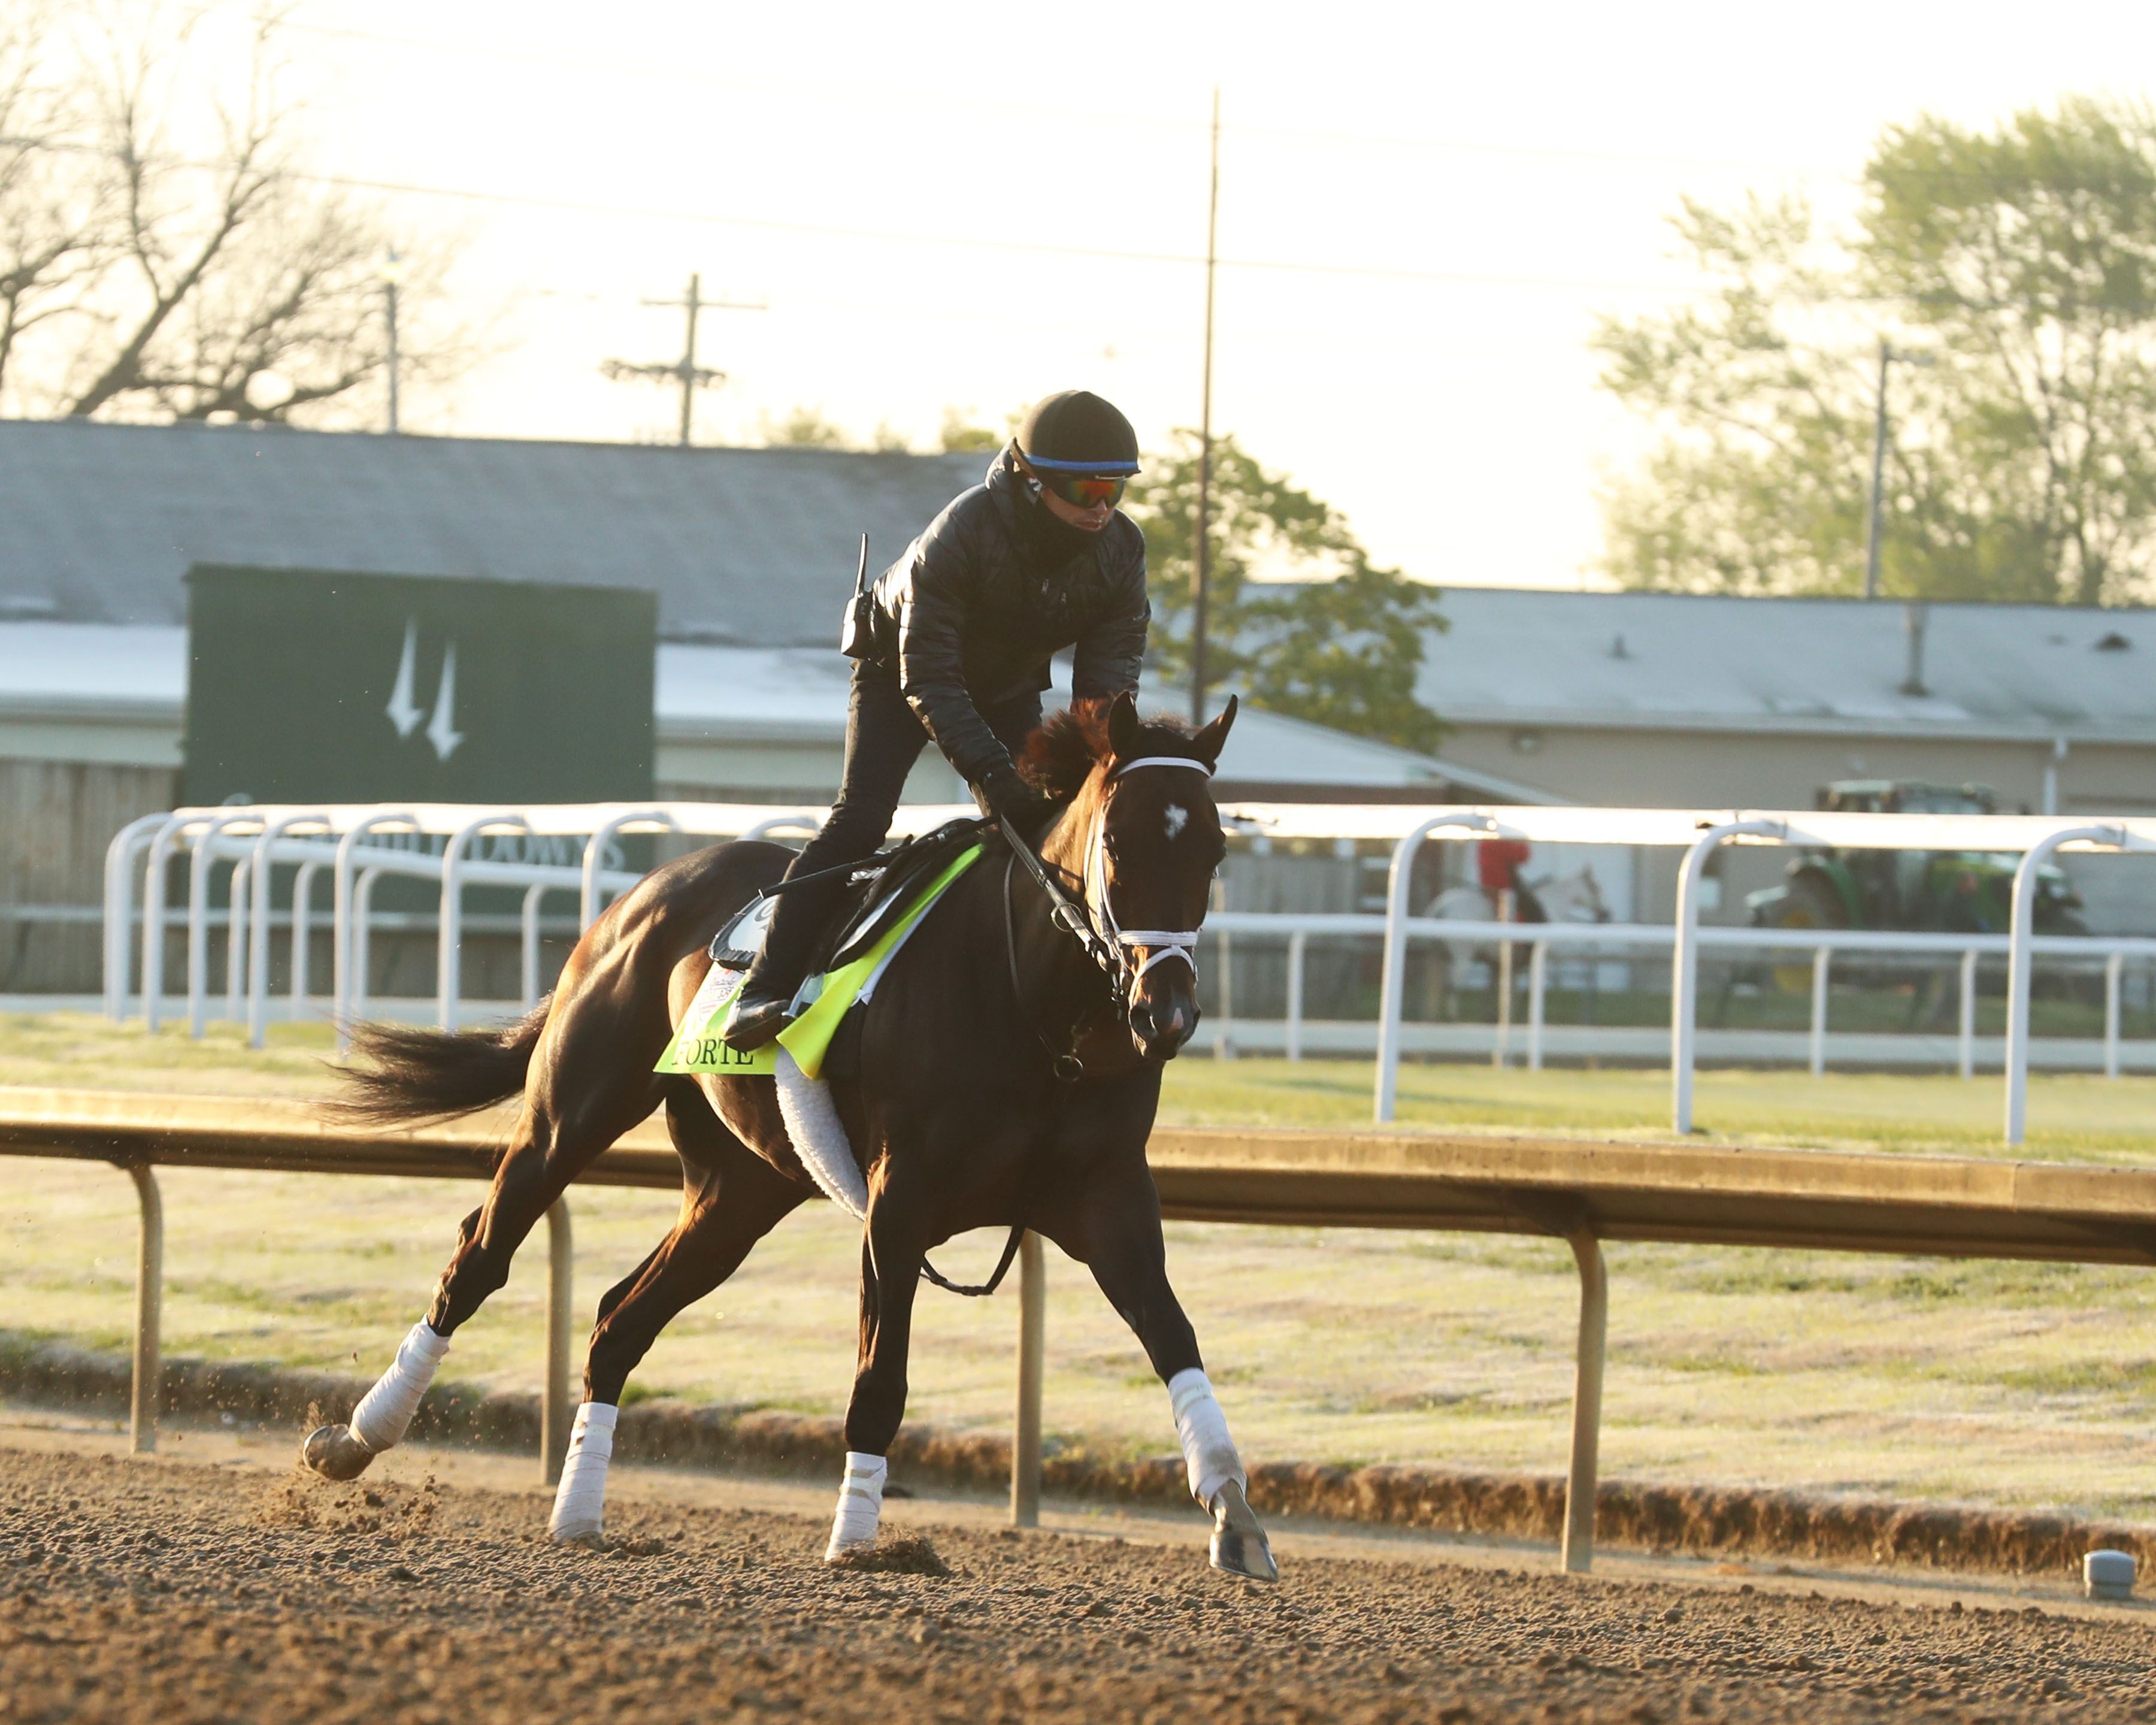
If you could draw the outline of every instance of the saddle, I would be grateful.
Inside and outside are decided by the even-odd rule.
[[[918,891],[970,846],[978,843],[991,824],[979,819],[960,819],[879,853],[850,868],[846,891],[814,950],[811,976],[839,969],[866,953],[906,913]],[[761,952],[779,896],[794,883],[787,881],[758,893],[723,927],[711,945],[710,954],[716,968],[744,972]]]

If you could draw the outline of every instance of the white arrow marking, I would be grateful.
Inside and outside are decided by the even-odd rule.
[[[400,738],[408,737],[423,716],[413,701],[416,649],[416,620],[408,622],[400,661],[386,711]]]
[[[446,647],[437,697],[427,733],[440,761],[446,762],[463,740],[463,734],[453,728],[456,657],[456,645],[452,640]]]

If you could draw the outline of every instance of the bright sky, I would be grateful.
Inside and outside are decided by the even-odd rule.
[[[476,194],[395,197],[413,232],[454,228],[470,239],[461,284],[476,304],[501,305],[497,355],[445,398],[412,403],[415,429],[522,437],[671,439],[675,402],[659,387],[603,380],[601,360],[676,358],[681,314],[639,303],[676,298],[693,270],[707,291],[769,307],[706,315],[701,357],[731,376],[698,409],[703,439],[752,441],[759,416],[807,403],[861,434],[886,422],[925,443],[952,405],[999,427],[1010,408],[1056,388],[1091,387],[1123,405],[1148,442],[1199,417],[1208,105],[1216,81],[1223,100],[1214,426],[1343,508],[1377,556],[1439,583],[1581,585],[1599,548],[1597,485],[1637,453],[1640,434],[1594,386],[1594,318],[1671,303],[1691,279],[1671,254],[1666,217],[1680,198],[1799,189],[1839,209],[1878,129],[1928,109],[1975,125],[2070,91],[2142,95],[2156,59],[2156,8],[2140,3],[1780,4],[1235,5],[731,4],[707,1],[300,0],[287,44],[322,167],[340,176]]]

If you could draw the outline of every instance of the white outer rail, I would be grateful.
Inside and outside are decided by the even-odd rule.
[[[180,809],[158,824],[146,817],[116,834],[106,855],[106,1006],[116,1019],[126,1014],[130,891],[136,859],[147,850],[142,886],[142,974],[146,1022],[154,1029],[162,1008],[167,862],[177,850],[192,851],[187,963],[190,1027],[199,1035],[206,1013],[209,872],[220,856],[246,865],[253,891],[252,917],[232,920],[233,960],[253,924],[248,973],[250,1030],[264,1008],[274,865],[334,863],[337,1007],[345,1018],[358,993],[351,957],[364,942],[353,868],[434,878],[443,887],[437,1019],[453,1025],[459,1013],[461,887],[481,883],[526,888],[526,995],[531,993],[536,888],[573,886],[583,927],[597,917],[604,889],[632,885],[635,876],[603,870],[603,847],[618,834],[635,831],[747,837],[814,827],[824,812],[751,805],[654,803],[537,806],[486,811],[460,805],[287,807]],[[1403,806],[1237,803],[1223,807],[1224,823],[1248,837],[1383,839],[1394,843],[1386,914],[1373,920],[1385,942],[1375,1115],[1389,1121],[1396,1106],[1405,943],[1409,937],[1491,938],[1517,943],[1531,926],[1531,984],[1543,974],[1542,944],[1612,940],[1610,925],[1482,925],[1433,923],[1406,914],[1414,858],[1423,842],[1499,836],[1554,844],[1609,844],[1685,848],[1672,942],[1672,1116],[1678,1131],[1690,1131],[1698,952],[1702,946],[1738,942],[1811,947],[1815,956],[1835,949],[1982,952],[1999,938],[1809,931],[1795,942],[1770,932],[1699,927],[1698,901],[1708,856],[1722,843],[2020,853],[2011,927],[2007,1123],[2010,1142],[2025,1123],[2027,971],[2031,954],[2055,948],[2030,927],[2037,869],[2061,849],[2156,851],[2156,819],[2139,816],[2099,824],[2041,817],[1512,807],[1425,809]],[[469,860],[470,840],[488,828],[585,839],[581,868]],[[389,826],[449,840],[442,857],[366,845],[366,835]],[[906,805],[898,811],[894,834],[917,834],[970,810],[970,805]],[[2133,942],[2075,941],[2069,950],[2123,957]],[[1964,1064],[1967,1066],[1972,988],[1964,957]],[[1528,1058],[1538,1063],[1542,1026],[1531,1016]],[[2117,1043],[2116,1013],[2107,1014],[2107,1049]],[[320,838],[294,838],[295,825],[319,827]],[[1267,919],[1282,932],[1302,919]],[[1815,1059],[1825,1030],[1815,1014]],[[251,843],[226,835],[252,828]],[[1224,934],[1241,920],[1221,916]]]

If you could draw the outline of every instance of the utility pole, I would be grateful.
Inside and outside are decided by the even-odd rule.
[[[403,260],[393,249],[389,251],[379,273],[383,284],[387,344],[386,364],[388,390],[387,433],[396,435],[400,430],[399,399],[400,367],[398,317],[398,286],[403,272]]]
[[[1191,715],[1194,726],[1204,724],[1207,678],[1207,619],[1210,566],[1209,498],[1212,463],[1211,413],[1219,177],[1219,91],[1216,85],[1213,93],[1210,131],[1210,162],[1205,281],[1201,406],[1201,444],[1195,529],[1191,670]]]
[[[1863,598],[1875,600],[1880,593],[1883,531],[1883,470],[1889,433],[1887,393],[1890,365],[1896,361],[1926,367],[1935,363],[1931,355],[1897,352],[1884,336],[1880,339],[1876,401],[1875,437],[1871,470]]]
[[[693,404],[696,389],[720,386],[726,380],[725,372],[697,365],[698,319],[702,310],[729,309],[760,311],[767,309],[765,303],[704,299],[701,292],[701,274],[691,273],[685,297],[679,300],[645,300],[641,303],[649,307],[685,310],[686,321],[685,344],[681,359],[671,363],[640,363],[610,359],[602,362],[601,372],[613,381],[678,381],[680,392],[678,444],[686,449],[693,443]]]

